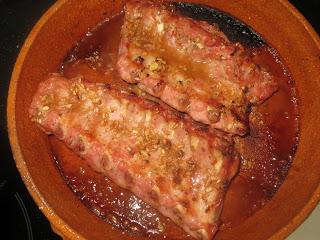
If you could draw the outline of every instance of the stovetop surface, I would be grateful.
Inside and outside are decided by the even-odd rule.
[[[41,16],[56,0],[0,0],[0,103],[0,137],[1,141],[0,148],[0,156],[1,160],[0,171],[0,207],[1,211],[0,216],[3,228],[2,236],[7,236],[6,239],[50,240],[62,239],[52,231],[49,223],[34,202],[26,189],[16,168],[11,152],[7,134],[6,119],[6,104],[7,94],[10,78],[16,58],[25,39],[33,26]],[[320,32],[320,0],[310,0],[306,1],[292,0],[291,2],[301,11],[310,22],[318,33]]]

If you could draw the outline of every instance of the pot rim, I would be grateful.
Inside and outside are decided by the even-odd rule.
[[[303,223],[316,207],[320,202],[320,184],[319,182],[316,189],[309,200],[307,201],[305,205],[299,213],[289,222],[275,233],[269,240],[283,239],[290,235],[295,230]],[[287,0],[278,0],[282,5],[291,12],[293,16],[297,18],[297,19],[304,27],[310,35],[312,39],[320,50],[320,38],[319,36],[311,25],[301,13]]]
[[[85,239],[81,234],[68,225],[61,217],[56,214],[46,201],[35,184],[30,174],[22,153],[17,134],[16,125],[16,109],[15,105],[17,84],[19,79],[24,61],[29,52],[30,48],[41,29],[47,22],[68,0],[60,0],[53,4],[41,17],[34,26],[25,41],[21,49],[17,59],[11,76],[7,101],[7,124],[9,139],[14,160],[17,168],[26,187],[39,208],[49,221],[53,230],[64,239]],[[269,240],[283,239],[295,230],[310,214],[320,201],[320,182],[315,191],[300,212],[289,222],[270,237]],[[304,27],[319,49],[320,49],[320,38],[314,29],[301,13],[287,0],[278,0]]]
[[[10,81],[7,102],[7,123],[9,139],[14,160],[17,168],[26,187],[39,208],[49,221],[54,232],[55,232],[64,239],[86,239],[73,229],[61,218],[53,210],[47,203],[37,187],[34,183],[24,159],[19,142],[16,129],[16,109],[15,105],[17,84],[19,79],[24,61],[35,39],[42,28],[47,22],[68,0],[60,0],[53,4],[41,17],[34,26],[28,35],[20,51],[14,66]]]

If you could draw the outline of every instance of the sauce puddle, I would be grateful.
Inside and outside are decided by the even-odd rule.
[[[250,115],[250,135],[244,138],[236,138],[237,146],[242,158],[240,171],[231,183],[227,192],[221,218],[222,224],[219,231],[226,231],[240,224],[264,206],[276,192],[284,180],[290,167],[298,141],[298,118],[297,101],[293,83],[274,50],[265,45],[261,44],[261,46],[250,49],[256,63],[269,69],[273,74],[279,78],[279,91],[262,105],[255,107]],[[58,167],[67,184],[83,203],[95,214],[102,219],[128,233],[139,237],[148,236],[157,239],[169,238],[178,239],[193,239],[170,220],[164,217],[157,211],[126,190],[119,187],[102,175],[95,172],[82,160],[57,139],[51,136],[49,138],[54,156]],[[119,15],[108,21],[102,23],[93,31],[88,33],[67,56],[66,60],[61,67],[61,71],[68,79],[82,74],[88,81],[110,83],[114,88],[130,90],[141,95],[140,91],[121,80],[116,70],[117,52],[120,39],[120,31],[123,20],[123,15]]]

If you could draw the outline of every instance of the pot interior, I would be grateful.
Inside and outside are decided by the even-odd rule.
[[[81,202],[66,185],[57,168],[50,141],[29,119],[28,112],[32,97],[38,85],[49,73],[58,71],[66,55],[83,36],[93,27],[103,20],[118,15],[123,9],[124,1],[105,1],[99,0],[81,1],[72,0],[58,2],[38,23],[24,45],[15,67],[10,87],[8,110],[8,118],[11,144],[18,167],[26,185],[39,206],[44,207],[43,211],[50,220],[56,230],[67,237],[74,238],[79,235],[89,239],[103,239],[107,236],[113,239],[131,239],[136,237],[127,234],[123,235],[121,231],[104,222],[97,217],[87,208]],[[277,1],[272,1],[267,5],[260,1],[225,2],[215,1],[195,1],[224,11],[239,19],[257,31],[269,45],[276,49],[282,61],[289,72],[295,84],[299,101],[300,141],[289,173],[281,187],[272,199],[260,210],[240,224],[235,227],[221,231],[217,235],[217,239],[262,239],[283,237],[290,233],[307,215],[315,205],[318,197],[314,192],[319,191],[320,173],[320,162],[317,158],[319,151],[317,147],[320,115],[316,110],[320,101],[317,97],[319,89],[319,42],[314,33],[308,29],[299,15],[287,4]]]

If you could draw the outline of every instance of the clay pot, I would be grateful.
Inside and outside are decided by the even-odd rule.
[[[125,1],[85,0],[61,0],[51,7],[35,26],[24,44],[16,63],[10,85],[8,101],[8,125],[11,145],[15,160],[23,180],[33,198],[39,207],[50,221],[54,230],[66,239],[133,239],[128,235],[124,235],[117,229],[99,219],[86,208],[67,186],[56,168],[47,138],[30,120],[28,116],[28,108],[37,86],[49,73],[57,71],[64,57],[77,41],[92,27],[107,17],[111,17],[120,12],[123,7]],[[234,1],[200,0],[195,2],[205,4],[222,10],[240,19],[261,34],[267,42],[277,50],[282,60],[295,81],[299,99],[300,125],[300,142],[292,166],[286,179],[272,200],[259,211],[237,227],[218,233],[217,239],[283,239],[295,229],[308,215],[317,204],[320,198],[320,149],[318,145],[320,141],[320,96],[320,43],[319,38],[309,24],[296,9],[284,0],[240,0]]]

